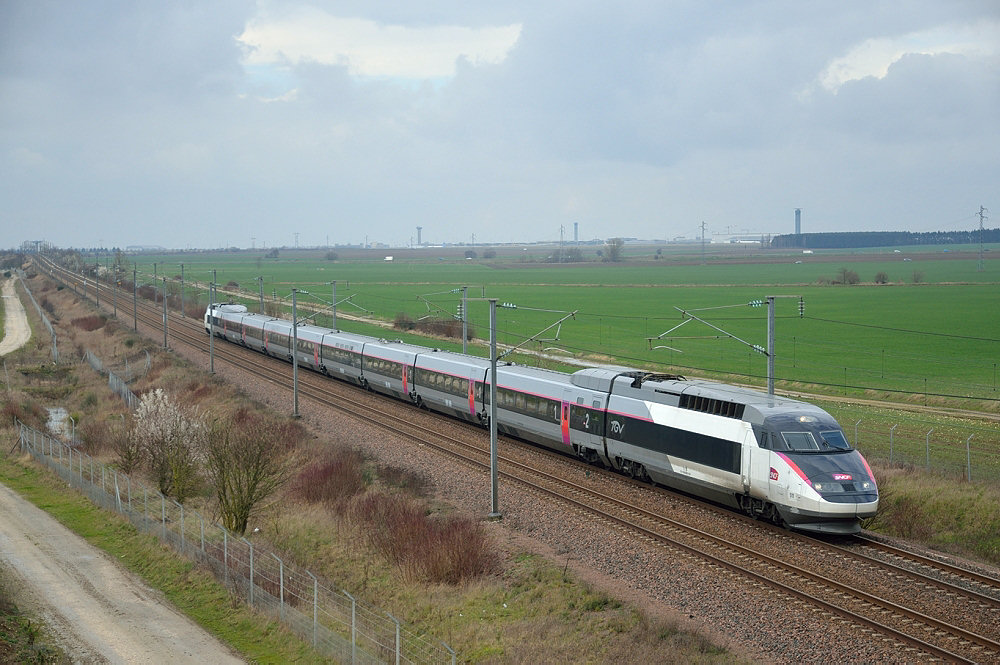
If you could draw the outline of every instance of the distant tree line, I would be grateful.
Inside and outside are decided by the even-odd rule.
[[[941,231],[916,233],[903,231],[840,232],[791,234],[774,236],[771,240],[770,247],[777,248],[843,249],[850,248],[899,246],[904,245],[929,245],[976,244],[980,242],[980,231],[976,229],[967,231]],[[982,243],[1000,243],[1000,228],[982,230]]]

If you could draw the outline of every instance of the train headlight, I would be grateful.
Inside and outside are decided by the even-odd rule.
[[[870,481],[864,481],[860,484],[862,490],[869,491],[873,489],[874,489],[874,483]]]
[[[814,484],[813,482],[813,486],[817,491],[821,491],[823,488],[823,484],[819,482],[815,482]]]

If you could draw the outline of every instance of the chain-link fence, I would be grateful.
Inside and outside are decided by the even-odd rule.
[[[858,448],[870,459],[885,461],[892,465],[910,465],[933,473],[1000,485],[1000,423],[980,422],[955,418],[932,421],[898,412],[886,415],[874,414],[869,410],[848,406],[825,406],[843,426],[853,445]]]
[[[369,663],[455,663],[456,655],[448,645],[407,627],[389,614],[319,579],[309,571],[285,562],[275,554],[243,537],[232,534],[218,524],[207,522],[202,515],[102,464],[75,448],[23,424],[18,424],[20,449],[54,470],[66,482],[78,488],[98,506],[122,514],[141,531],[152,534],[182,554],[205,565],[229,588],[253,607],[278,619],[323,654],[340,662]]]

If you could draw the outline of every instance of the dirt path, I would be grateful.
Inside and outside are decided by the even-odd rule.
[[[22,305],[14,287],[14,277],[5,280],[2,289],[2,296],[4,300],[4,308],[5,314],[4,329],[5,335],[0,344],[0,356],[3,356],[23,346],[30,339],[31,331]]]
[[[43,619],[53,639],[77,663],[241,663],[230,650],[170,605],[159,593],[119,566],[103,552],[90,545],[4,485],[0,485],[0,562],[18,582],[14,600],[24,610]]]

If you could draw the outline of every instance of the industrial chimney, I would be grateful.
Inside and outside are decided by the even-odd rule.
[[[801,235],[801,209],[797,208],[795,210],[795,235]]]

